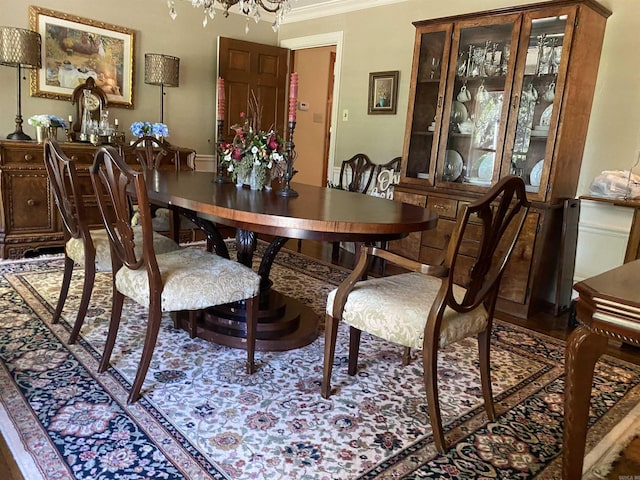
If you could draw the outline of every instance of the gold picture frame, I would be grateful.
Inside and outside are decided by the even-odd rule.
[[[84,83],[87,77],[91,76],[107,95],[109,106],[120,106],[126,108],[133,108],[133,91],[135,30],[35,6],[29,6],[30,27],[42,36],[42,68],[31,70],[30,90],[31,96],[70,101],[72,92],[77,85]]]
[[[384,72],[373,72],[369,74],[368,110],[368,114],[396,114],[397,110],[397,98],[399,71],[386,71]]]

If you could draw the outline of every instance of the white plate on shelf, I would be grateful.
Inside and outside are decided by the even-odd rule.
[[[530,173],[530,185],[536,187],[540,187],[541,177],[542,171],[544,163],[544,158],[534,165]]]
[[[553,110],[553,104],[551,104],[544,110],[541,116],[540,121],[540,126],[544,126],[548,127],[550,124],[552,114]]]
[[[463,123],[469,118],[468,111],[464,104],[458,101],[452,101],[452,107],[450,119],[454,124]]]
[[[548,130],[532,130],[530,135],[532,136],[539,137],[544,137],[548,136]]]
[[[490,182],[493,176],[493,170],[495,154],[494,152],[488,152],[481,156],[474,164],[471,170],[471,178],[476,177],[480,180],[485,182],[489,181]]]
[[[457,180],[460,176],[462,172],[463,168],[463,160],[461,155],[457,151],[453,150],[447,150],[446,153],[443,172],[442,177],[444,181],[453,181]]]

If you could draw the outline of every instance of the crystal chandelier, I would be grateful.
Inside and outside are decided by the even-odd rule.
[[[291,7],[291,0],[185,0],[190,2],[194,8],[203,7],[204,9],[203,27],[206,27],[208,20],[215,18],[215,6],[217,5],[223,9],[223,15],[228,18],[229,12],[229,8],[237,4],[240,12],[247,17],[247,25],[244,32],[248,32],[248,20],[252,17],[257,24],[261,20],[260,8],[270,13],[275,14],[275,20],[272,26],[273,30],[277,32],[286,13],[290,11]],[[173,20],[178,16],[175,7],[175,0],[168,0],[169,14]]]

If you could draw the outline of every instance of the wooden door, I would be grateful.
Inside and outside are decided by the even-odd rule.
[[[274,127],[282,137],[285,137],[285,119],[287,111],[288,63],[288,49],[223,37],[219,37],[218,54],[218,75],[224,79],[226,103],[224,128],[223,132],[225,141],[231,142],[233,136],[231,126],[240,122],[240,113],[248,110],[247,103],[252,91],[260,103],[262,110],[260,121],[261,129],[266,130]]]

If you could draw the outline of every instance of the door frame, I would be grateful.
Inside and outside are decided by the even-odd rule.
[[[332,110],[330,128],[330,140],[327,164],[327,174],[332,176],[328,179],[333,181],[333,175],[336,144],[336,130],[338,119],[338,106],[342,56],[343,38],[343,31],[336,31],[323,34],[280,40],[279,46],[293,51],[301,49],[318,47],[335,45],[336,49],[336,56],[334,68],[334,76],[333,93]]]

